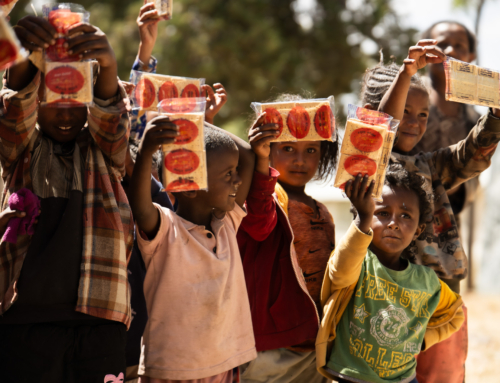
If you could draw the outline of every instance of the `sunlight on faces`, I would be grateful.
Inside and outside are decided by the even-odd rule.
[[[271,166],[277,170],[280,174],[279,181],[291,186],[300,187],[305,186],[315,175],[318,169],[321,157],[321,141],[301,141],[297,142],[280,142],[271,144],[271,151],[270,158]]]
[[[398,129],[398,136],[394,148],[395,151],[405,153],[411,151],[421,139],[426,130],[429,113],[429,106],[430,102],[428,93],[418,88],[410,88],[407,98],[403,118]]]
[[[383,202],[376,202],[376,207],[372,221],[371,227],[373,231],[373,238],[370,248],[376,255],[384,254],[398,256],[412,241],[418,237],[425,226],[419,224],[419,217],[420,213],[418,195],[412,191],[397,187],[394,188],[385,184],[382,195]]]

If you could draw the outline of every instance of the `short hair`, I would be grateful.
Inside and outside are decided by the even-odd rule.
[[[467,35],[469,46],[469,51],[472,55],[476,53],[477,41],[475,34],[464,25],[460,22],[447,20],[443,20],[433,24],[427,29],[422,33],[422,39],[432,39],[432,31],[437,25],[442,24],[453,24],[463,28]]]
[[[138,153],[139,147],[139,141],[135,139],[131,138],[129,140],[129,149],[131,157],[135,164]],[[152,160],[153,169],[155,169],[160,173],[161,173],[162,161],[161,154],[161,150],[157,150],[153,155]]]
[[[204,133],[205,149],[207,154],[213,151],[217,151],[221,149],[228,149],[233,150],[237,148],[235,143],[230,136],[223,131],[219,129],[215,129],[211,125],[204,123]]]
[[[384,184],[393,187],[401,188],[405,190],[411,191],[417,194],[419,203],[419,224],[426,223],[428,217],[432,210],[431,196],[425,191],[425,185],[426,181],[424,177],[420,176],[415,172],[409,172],[401,163],[392,163],[388,165]]]
[[[400,66],[393,62],[388,64],[383,64],[383,56],[381,52],[381,59],[379,64],[372,68],[367,69],[363,77],[361,94],[361,98],[363,105],[369,104],[376,110],[377,110],[383,97],[388,90],[398,74],[400,69]],[[418,73],[411,77],[410,89],[417,89],[429,94],[429,92],[422,79]]]

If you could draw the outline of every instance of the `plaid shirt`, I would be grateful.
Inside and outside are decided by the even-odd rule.
[[[129,203],[120,183],[123,174],[130,124],[128,116],[129,104],[124,91],[120,87],[120,95],[105,101],[94,98],[95,103],[89,110],[87,126],[82,130],[76,140],[85,161],[83,165],[84,173],[83,189],[84,197],[84,234],[81,270],[76,311],[97,317],[124,323],[128,327],[131,320],[130,295],[127,277],[127,262],[133,246],[133,221]],[[37,95],[41,80],[39,71],[32,82],[23,90],[16,92],[4,87],[0,93],[0,103],[4,108],[4,113],[0,118],[0,158],[5,186],[2,197],[2,209],[7,208],[9,195],[25,186],[32,190],[31,167],[32,152],[42,134],[37,127],[38,100]],[[4,313],[17,299],[16,285],[31,239],[28,235],[19,236],[16,245],[0,241],[0,314]]]

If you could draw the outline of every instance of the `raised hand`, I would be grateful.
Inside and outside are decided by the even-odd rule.
[[[150,3],[145,0],[144,5],[140,9],[138,17],[136,21],[139,29],[140,37],[140,43],[138,56],[140,61],[147,65],[157,39],[158,31],[158,22],[162,20],[158,15],[158,12],[155,7],[154,3]]]
[[[446,60],[446,56],[441,49],[435,46],[437,40],[426,39],[428,40],[420,40],[416,46],[409,47],[408,57],[403,61],[404,65],[404,72],[408,74],[410,77],[417,73],[418,70],[424,68],[427,64],[436,63],[441,63]]]
[[[345,193],[357,211],[356,224],[361,231],[368,233],[375,209],[375,202],[372,195],[375,184],[373,180],[368,186],[368,181],[369,177],[365,174],[364,178],[360,173],[354,180],[349,180],[345,186]]]
[[[31,16],[27,16],[21,19],[20,19],[16,26],[13,28],[22,46],[30,51],[42,51],[43,49],[55,44],[56,42],[55,38],[57,35],[55,28],[45,19],[41,17]]]
[[[209,123],[213,124],[214,118],[227,101],[227,93],[223,85],[219,83],[213,84],[213,88],[209,85],[203,85],[202,90],[206,96],[206,105],[205,120]]]
[[[270,147],[272,139],[276,138],[279,134],[279,129],[278,124],[270,123],[265,125],[266,112],[263,112],[257,119],[249,130],[248,137],[251,147],[257,158],[255,170],[265,175],[269,175],[269,159],[271,147]]]
[[[144,156],[152,156],[158,149],[160,145],[173,143],[179,134],[179,127],[170,121],[169,117],[165,116],[158,116],[149,121],[145,129],[143,138],[139,147],[139,155]]]

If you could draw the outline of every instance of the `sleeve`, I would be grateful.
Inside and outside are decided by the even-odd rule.
[[[273,168],[269,168],[269,175],[266,176],[258,172],[254,172],[251,187],[246,202],[247,215],[243,220],[240,227],[255,240],[260,242],[265,240],[274,229],[277,223],[277,211],[276,202],[273,195],[278,178],[279,172]]]
[[[167,236],[170,227],[173,223],[173,219],[170,214],[175,214],[168,209],[164,208],[157,204],[154,204],[158,210],[160,215],[160,226],[156,235],[154,238],[150,239],[142,232],[139,231],[137,223],[135,226],[138,232],[136,237],[139,249],[142,255],[147,269],[150,262],[154,256],[158,249],[162,241],[164,241]]]
[[[455,188],[464,182],[478,175],[490,166],[492,157],[500,140],[500,120],[490,113],[481,117],[465,139],[452,146],[440,149],[435,152],[426,154],[431,160],[442,181],[443,185],[447,190]]]
[[[0,93],[0,105],[2,108],[0,115],[0,159],[3,171],[2,174],[6,174],[10,172],[12,167],[28,146],[36,130],[38,104],[37,106],[38,91],[41,81],[41,72],[38,71],[29,85],[21,91],[14,91],[6,87],[6,78],[4,75],[3,88]]]
[[[351,226],[331,255],[327,265],[327,274],[331,282],[330,289],[332,291],[350,286],[358,280],[361,270],[363,261],[366,255],[373,236],[372,229],[368,234],[362,233],[353,221]]]
[[[463,323],[465,318],[464,313],[462,308],[463,304],[461,297],[450,289],[444,282],[440,280],[441,288],[440,299],[437,307],[430,319],[424,337],[426,350],[437,343],[447,339],[454,333],[459,330]]]
[[[171,210],[174,210],[169,197],[167,193],[163,191],[162,192],[163,186],[163,185],[152,176],[151,177],[151,196],[154,202],[163,207],[167,208]]]
[[[151,73],[156,73],[157,63],[157,59],[153,56],[151,56],[148,63],[146,64],[141,61],[140,61],[138,56],[136,56],[136,58],[133,64],[132,69],[133,70]],[[132,74],[130,78],[131,80],[132,78]]]
[[[107,100],[101,100],[94,97],[94,104],[89,108],[88,125],[89,131],[97,145],[101,150],[104,156],[117,171],[123,176],[125,173],[125,164],[126,152],[128,149],[128,140],[130,128],[130,120],[128,114],[130,106],[124,87],[119,84],[119,93],[111,99]]]

